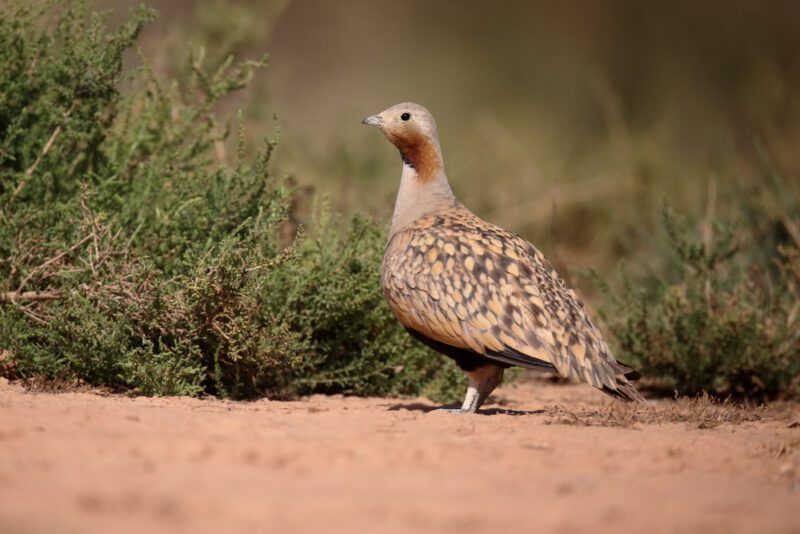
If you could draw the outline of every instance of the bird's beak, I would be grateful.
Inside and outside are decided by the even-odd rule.
[[[381,117],[377,115],[372,115],[362,120],[362,123],[368,125],[372,125],[377,126],[383,124],[383,121]]]

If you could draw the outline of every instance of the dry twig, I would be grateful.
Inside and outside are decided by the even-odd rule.
[[[24,188],[42,160],[47,154],[62,131],[62,125],[57,125],[40,153],[32,165],[25,171],[24,176],[25,177],[17,186],[12,194],[10,201],[14,201]],[[63,118],[67,119],[74,110],[77,104],[77,99],[74,99],[69,109],[63,114]]]
[[[63,297],[63,293],[59,291],[9,291],[11,292],[0,293],[0,302],[9,302],[13,303],[22,302],[32,302],[57,300]]]
[[[25,286],[35,274],[35,273],[40,272],[46,268],[77,249],[89,240],[93,238],[93,234],[89,234],[73,245],[69,249],[65,250],[48,260],[38,266],[33,268],[20,283],[17,291],[21,292]]]

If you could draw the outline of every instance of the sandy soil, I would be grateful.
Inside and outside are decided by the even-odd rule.
[[[538,383],[503,387],[493,399],[486,414],[464,415],[430,412],[431,401],[315,397],[295,402],[226,402],[217,400],[129,398],[86,393],[34,394],[1,380],[0,387],[0,532],[438,532],[677,532],[800,532],[800,428],[790,423],[800,415],[797,405],[784,406],[778,413],[716,408],[699,403],[680,405],[670,401],[636,412],[583,386],[557,386]]]

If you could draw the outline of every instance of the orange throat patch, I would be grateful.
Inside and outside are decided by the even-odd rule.
[[[441,160],[434,144],[424,137],[416,133],[406,136],[402,136],[392,137],[390,140],[399,150],[404,163],[412,168],[417,172],[419,181],[426,181],[432,179],[441,168]]]

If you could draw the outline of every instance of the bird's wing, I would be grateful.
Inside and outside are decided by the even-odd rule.
[[[615,362],[608,347],[573,291],[566,287],[551,265],[536,248],[520,237],[484,222],[471,214],[439,214],[417,222],[416,227],[399,232],[391,241],[384,261],[383,284],[389,305],[404,325],[434,340],[455,347],[467,349],[502,363],[540,369],[551,369],[566,377],[587,382],[609,393],[626,398],[640,398],[624,376],[632,370]]]
[[[550,361],[550,351],[535,339],[536,345],[528,344],[522,328],[522,314],[511,311],[511,302],[516,302],[517,297],[509,293],[509,288],[494,282],[487,274],[485,264],[476,263],[473,248],[477,248],[477,243],[459,242],[458,235],[444,235],[445,229],[434,228],[421,232],[409,230],[398,233],[389,244],[383,271],[383,286],[390,306],[402,324],[424,336],[450,346],[471,351],[508,364],[530,367],[555,369]],[[513,322],[505,326],[506,319]]]

